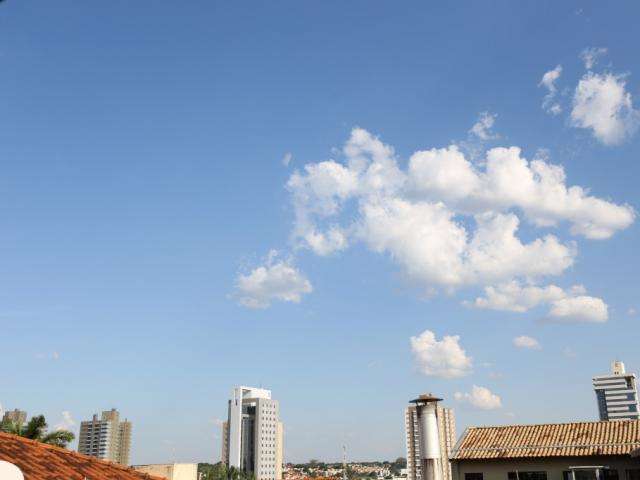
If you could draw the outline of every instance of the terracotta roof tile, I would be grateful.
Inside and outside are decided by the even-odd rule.
[[[489,427],[472,427],[465,432],[454,450],[452,459],[490,459],[513,458],[604,455],[627,455],[640,447],[640,420],[629,420],[627,421],[586,422],[559,424],[521,425]]]
[[[160,477],[156,477],[136,471],[132,469],[84,455],[68,450],[44,444],[17,436],[4,433],[0,433],[0,459],[14,464],[22,470],[26,480],[164,480]]]

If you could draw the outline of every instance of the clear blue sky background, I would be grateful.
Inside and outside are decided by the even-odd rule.
[[[640,135],[615,148],[602,146],[587,131],[570,128],[565,116],[547,116],[540,107],[544,91],[537,86],[543,73],[560,63],[568,87],[585,72],[578,55],[586,47],[608,47],[604,65],[628,75],[627,88],[638,106],[640,83],[637,22],[639,2],[482,2],[282,1],[274,2],[6,0],[0,4],[0,319],[2,333],[0,401],[4,407],[44,413],[53,425],[68,410],[76,421],[113,406],[134,422],[133,463],[219,459],[220,443],[216,419],[226,416],[226,399],[236,383],[272,388],[286,422],[287,460],[337,459],[345,442],[353,459],[389,459],[404,454],[403,409],[408,399],[426,390],[442,394],[457,410],[459,431],[471,424],[560,421],[597,418],[590,377],[607,371],[611,360],[620,356],[631,370],[640,371],[639,318],[627,310],[640,307],[637,276],[639,232],[637,223],[606,241],[579,240],[579,259],[562,278],[563,284],[581,283],[610,305],[610,320],[604,325],[549,325],[535,322],[540,313],[518,314],[465,309],[460,293],[425,300],[403,288],[396,264],[359,246],[326,260],[301,251],[296,261],[315,287],[299,304],[276,303],[266,311],[241,308],[230,297],[238,270],[257,263],[271,248],[286,248],[293,217],[285,184],[292,171],[308,162],[327,159],[357,125],[379,135],[405,159],[414,151],[464,139],[480,111],[496,112],[501,145],[520,145],[530,158],[538,148],[548,148],[553,161],[565,166],[570,183],[587,186],[595,195],[640,207],[638,187]],[[442,334],[459,334],[475,366],[472,376],[453,380],[424,377],[413,366],[408,339],[426,329]],[[503,409],[484,412],[453,401],[454,391],[468,391],[472,384],[486,386],[502,397]],[[537,337],[544,346],[543,351],[516,351],[511,338],[524,333]],[[289,169],[280,162],[287,151],[294,155]],[[568,346],[576,353],[571,359],[562,353]]]

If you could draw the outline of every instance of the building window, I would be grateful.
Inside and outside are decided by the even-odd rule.
[[[508,472],[508,480],[547,480],[547,471],[542,471],[526,472],[518,471],[516,472]]]
[[[483,473],[465,473],[464,476],[464,480],[483,480]]]

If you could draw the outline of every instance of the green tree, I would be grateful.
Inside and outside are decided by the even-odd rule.
[[[72,432],[65,430],[58,430],[47,433],[47,423],[43,415],[39,415],[31,418],[28,423],[24,425],[14,422],[7,421],[0,424],[0,430],[4,432],[16,435],[43,443],[65,448],[74,440],[75,436]]]

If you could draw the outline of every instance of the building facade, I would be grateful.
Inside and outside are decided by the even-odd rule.
[[[626,374],[624,363],[619,361],[612,362],[612,370],[611,374],[593,377],[593,384],[597,399],[600,421],[617,420],[635,420],[640,418],[640,406],[638,401],[638,397],[635,374]]]
[[[99,419],[97,414],[93,416],[92,420],[81,422],[79,435],[78,452],[87,455],[114,462],[123,465],[128,465],[130,457],[132,425],[129,421],[125,420],[121,422],[119,412],[113,408],[112,410],[103,412]]]
[[[27,411],[22,411],[18,409],[13,410],[5,412],[2,419],[2,423],[12,423],[22,425],[26,423],[27,415]]]
[[[171,464],[161,464],[139,465],[131,467],[135,470],[152,476],[163,478],[166,480],[198,480],[198,465],[195,463],[173,463]]]
[[[279,414],[279,402],[271,398],[271,391],[257,388],[240,386],[233,389],[231,398],[228,403],[228,420],[222,425],[222,459],[226,465],[254,475],[257,480],[281,480],[282,476],[283,450],[283,429]]]
[[[407,480],[451,480],[450,456],[456,441],[455,416],[453,410],[439,405],[439,400],[428,393],[413,401],[405,410],[405,420],[407,463]],[[429,475],[425,475],[427,467],[430,471]]]

